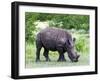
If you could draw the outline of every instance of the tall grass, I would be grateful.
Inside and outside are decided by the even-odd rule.
[[[67,61],[65,62],[57,62],[57,60],[59,56],[58,52],[57,51],[55,52],[50,51],[49,54],[49,56],[51,60],[51,62],[46,62],[45,60],[45,56],[44,58],[43,53],[44,49],[42,48],[40,55],[41,62],[35,62],[36,56],[36,45],[35,44],[27,43],[26,44],[26,48],[25,49],[26,53],[25,60],[25,65],[26,63],[25,67],[28,68],[43,67],[56,67],[60,66],[58,67],[63,66],[73,66],[88,65],[89,63],[89,36],[85,34],[83,34],[75,33],[74,35],[76,36],[76,40],[75,47],[78,52],[80,55],[79,62],[73,63],[71,62],[67,55],[67,53],[64,54]]]

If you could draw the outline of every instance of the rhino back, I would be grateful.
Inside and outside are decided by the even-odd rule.
[[[54,50],[55,51],[57,46],[63,46],[67,39],[68,38],[70,38],[70,34],[64,30],[63,29],[53,28],[47,28],[43,30],[38,34],[40,34],[41,40],[42,43],[45,48],[53,51]]]

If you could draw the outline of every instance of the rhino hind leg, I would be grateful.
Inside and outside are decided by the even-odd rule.
[[[41,48],[37,48],[36,53],[36,62],[40,61],[40,52]]]
[[[64,56],[63,49],[62,48],[58,48],[59,56],[58,60],[56,61],[66,61],[65,57]]]
[[[45,56],[46,60],[46,61],[50,61],[50,59],[48,55],[49,52],[50,51],[44,48],[44,52],[43,55]]]
[[[42,45],[41,41],[36,41],[36,62],[40,61],[40,53],[42,46]]]

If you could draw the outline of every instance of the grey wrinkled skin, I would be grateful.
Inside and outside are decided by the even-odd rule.
[[[42,46],[44,48],[44,52],[43,55],[45,56],[46,60],[46,61],[50,61],[50,59],[48,55],[49,51],[58,51],[59,55],[58,61],[66,61],[65,56],[64,58],[64,53],[67,52],[68,54],[68,56],[72,62],[77,62],[79,57],[79,56],[76,51],[75,52],[74,45],[75,39],[72,39],[72,38],[71,34],[67,31],[63,30],[65,29],[51,28],[47,28],[45,29],[44,29],[37,34],[36,41],[36,49],[37,47],[36,54],[36,62],[39,61],[40,61],[40,53]]]

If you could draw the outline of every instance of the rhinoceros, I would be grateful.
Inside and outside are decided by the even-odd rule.
[[[46,61],[50,61],[50,59],[48,55],[49,51],[58,51],[59,55],[59,57],[57,61],[66,61],[65,56],[64,58],[64,53],[67,52],[69,59],[73,62],[77,62],[80,55],[79,56],[75,50],[75,45],[74,47],[75,39],[76,38],[72,38],[72,35],[66,30],[59,28],[48,28],[50,27],[46,28],[42,30],[37,34],[36,41],[36,62],[39,61],[40,61],[40,52],[42,47],[44,48],[44,52],[43,54],[46,60]]]

